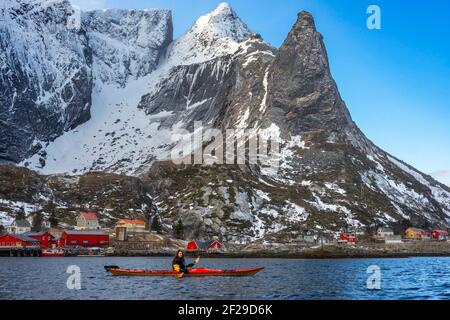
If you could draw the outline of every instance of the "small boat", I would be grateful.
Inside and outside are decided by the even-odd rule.
[[[180,275],[184,277],[199,277],[220,276],[224,277],[239,276],[253,276],[264,268],[263,267],[247,269],[237,270],[215,270],[211,269],[201,268],[190,269],[188,273],[182,274],[180,272],[169,270],[134,270],[122,269],[117,266],[105,266],[105,270],[115,276],[143,276],[166,277],[180,277]]]
[[[44,257],[64,257],[65,255],[64,250],[62,249],[44,249],[42,252],[41,256]]]

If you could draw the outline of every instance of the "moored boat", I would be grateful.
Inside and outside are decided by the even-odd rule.
[[[41,256],[46,257],[64,257],[65,255],[64,250],[59,248],[55,249],[46,249],[42,250],[42,252]]]
[[[182,274],[183,277],[197,277],[220,276],[224,277],[239,276],[253,276],[264,268],[260,266],[259,268],[255,268],[236,270],[215,270],[211,269],[201,268],[190,269],[189,272]],[[113,276],[144,276],[167,277],[180,277],[181,274],[178,272],[170,270],[134,270],[122,269],[116,266],[105,266],[106,271],[110,272]]]

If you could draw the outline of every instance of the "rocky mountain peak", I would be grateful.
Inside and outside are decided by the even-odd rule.
[[[287,120],[286,124],[291,132],[304,135],[314,134],[316,140],[325,141],[335,140],[337,136],[345,140],[349,131],[354,130],[354,124],[346,107],[340,96],[336,85],[330,72],[327,52],[323,42],[323,37],[316,29],[313,17],[307,12],[303,11],[298,14],[298,18],[279,50],[271,69],[270,96],[269,100],[273,108],[273,113],[278,116],[283,115],[283,121]]]
[[[298,18],[296,23],[295,26],[304,27],[311,27],[315,29],[315,24],[313,16],[308,12],[306,11],[302,11],[298,13]]]
[[[222,56],[235,53],[239,48],[239,44],[250,38],[252,32],[248,27],[237,15],[228,4],[222,3],[214,10],[211,13],[204,15],[197,20],[189,30],[173,43],[168,55],[169,59],[175,59],[177,65],[198,63],[210,60]]]

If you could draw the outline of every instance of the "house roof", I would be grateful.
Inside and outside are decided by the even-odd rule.
[[[411,230],[415,232],[418,232],[425,231],[425,230],[418,228],[415,227],[411,227],[407,229]]]
[[[40,232],[28,232],[24,233],[24,235],[32,237],[30,236],[42,236],[47,233],[49,233],[53,238],[54,236],[47,231],[42,231]]]
[[[201,242],[197,242],[196,240],[197,246],[198,244],[199,249],[208,249],[213,243],[217,241],[218,240],[209,240],[211,241]]]
[[[126,219],[122,219],[120,220],[115,224],[144,224],[145,226],[145,220],[138,220]]]
[[[84,231],[70,230],[66,230],[65,233],[69,235],[109,235],[105,232],[101,231]]]
[[[381,228],[383,232],[393,232],[393,229],[389,227],[381,227],[380,230]]]
[[[10,235],[12,236],[19,239],[23,241],[32,242],[37,242],[37,240],[28,236],[24,234],[13,234],[15,235]]]
[[[98,220],[97,215],[94,213],[81,213],[80,216],[81,217],[87,220]]]
[[[16,220],[15,223],[16,226],[19,227],[30,228],[31,226],[29,222],[30,221],[24,220]]]

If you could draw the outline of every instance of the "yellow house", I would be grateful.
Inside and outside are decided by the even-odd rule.
[[[424,232],[425,231],[419,228],[409,227],[405,232],[405,234],[406,238],[411,239],[421,239]]]
[[[120,228],[118,227],[125,228],[126,228],[126,231],[129,232],[144,232],[145,230],[145,221],[143,220],[137,220],[121,219],[116,223],[115,228]]]

